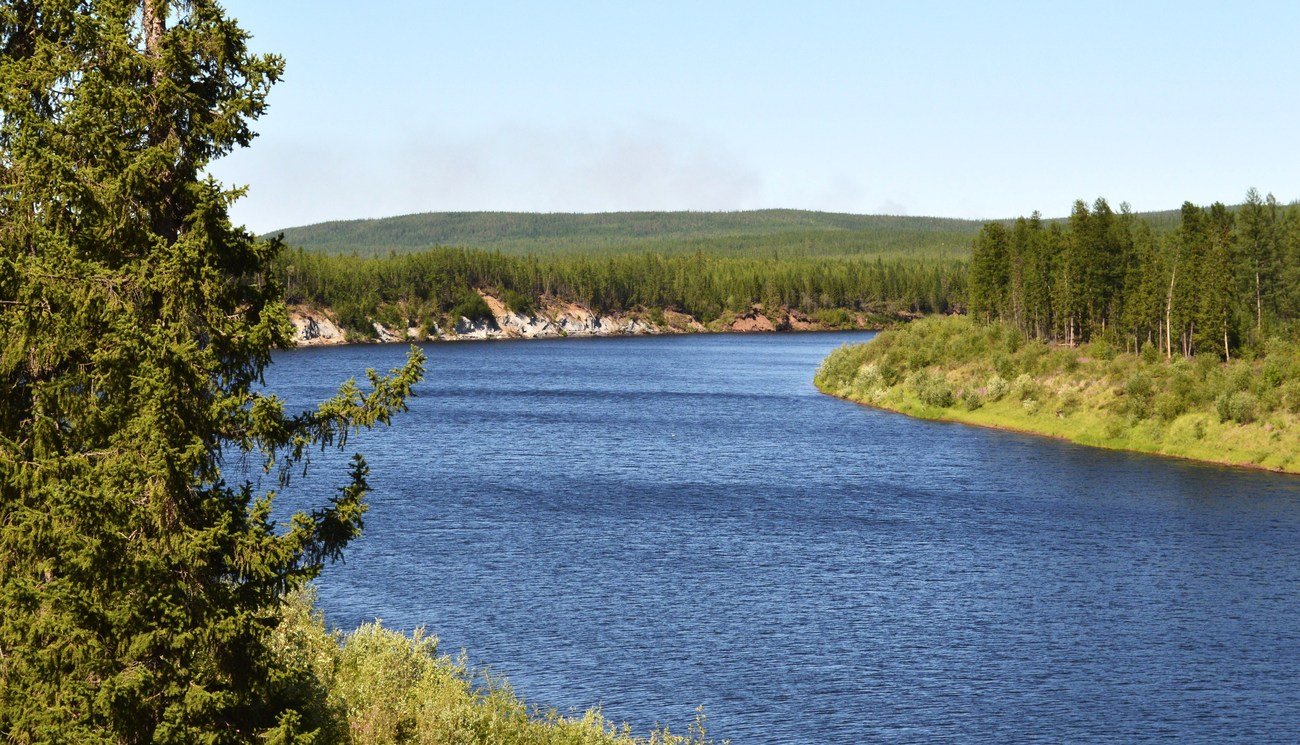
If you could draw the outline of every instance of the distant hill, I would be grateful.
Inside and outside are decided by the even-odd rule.
[[[334,221],[280,230],[289,245],[321,253],[372,255],[413,252],[437,246],[473,247],[513,254],[695,253],[738,256],[819,256],[946,257],[965,256],[984,221],[944,218],[854,214],[780,209],[725,212],[626,212],[590,213],[453,212],[423,213],[376,219]],[[1177,227],[1179,210],[1137,213],[1159,232]]]
[[[508,254],[574,254],[655,252],[672,253],[701,251],[728,255],[862,255],[939,255],[965,253],[982,223],[978,221],[940,218],[849,214],[776,209],[732,212],[661,212],[561,213],[467,212],[425,213],[378,219],[338,221],[285,229],[271,234],[283,233],[287,244],[313,251],[367,255],[411,252],[435,246],[459,246],[492,249]]]

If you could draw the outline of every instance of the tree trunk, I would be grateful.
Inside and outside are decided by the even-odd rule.
[[[145,55],[155,62],[150,78],[155,88],[161,87],[167,74],[161,63],[162,52],[161,48],[166,27],[169,0],[141,0],[145,48]],[[181,221],[173,214],[175,197],[173,184],[175,175],[172,168],[166,168],[156,175],[159,188],[159,199],[153,210],[152,226],[155,232],[169,242],[176,242],[181,232]],[[149,140],[151,145],[161,145],[176,136],[175,120],[165,114],[157,96],[155,96],[153,121],[149,129]]]
[[[142,0],[143,24],[145,35],[145,52],[150,56],[156,57],[160,56],[160,45],[162,36],[165,29],[165,21],[167,10],[165,6],[165,0]],[[155,71],[154,76],[160,75],[160,71]]]
[[[1262,298],[1260,272],[1256,270],[1255,275],[1257,315],[1257,337],[1262,334]]]
[[[1175,287],[1176,271],[1176,267],[1171,273],[1171,278],[1169,291],[1167,297],[1165,322],[1166,352],[1167,359],[1172,359],[1172,340],[1171,336],[1172,318],[1172,299]]]

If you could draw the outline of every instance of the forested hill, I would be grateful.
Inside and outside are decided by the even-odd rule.
[[[777,209],[729,212],[647,212],[573,213],[466,212],[423,213],[378,219],[329,222],[281,230],[289,245],[312,251],[369,255],[418,251],[435,246],[486,248],[508,254],[689,253],[700,251],[715,255],[752,256],[847,256],[851,255],[936,256],[965,254],[983,222],[945,218],[869,215]]]
[[[506,254],[617,254],[650,252],[662,254],[703,253],[718,256],[769,257],[819,256],[824,257],[872,256],[937,258],[966,256],[984,221],[947,218],[849,214],[786,209],[722,212],[620,212],[598,213],[436,212],[375,219],[334,221],[279,230],[267,235],[283,234],[288,244],[308,251],[336,254],[382,255],[420,251],[437,246],[489,249]],[[1137,213],[1136,217],[1162,233],[1179,225],[1178,210]]]

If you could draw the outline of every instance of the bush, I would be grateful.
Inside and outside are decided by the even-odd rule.
[[[1231,421],[1241,424],[1246,424],[1254,422],[1258,403],[1256,397],[1248,391],[1237,391],[1223,394],[1215,400],[1215,407],[1221,422]]]
[[[1145,372],[1137,372],[1129,378],[1124,387],[1125,402],[1124,409],[1130,414],[1138,418],[1146,418],[1150,412],[1155,391],[1151,378]]]
[[[999,352],[994,355],[992,359],[992,366],[998,375],[1007,378],[1013,378],[1016,374],[1017,368],[1013,356],[1004,352]]]
[[[1168,391],[1164,391],[1155,396],[1152,403],[1152,410],[1157,417],[1164,421],[1172,421],[1187,411],[1188,407],[1186,400],[1175,393]]]
[[[1081,350],[1088,357],[1104,361],[1112,361],[1118,354],[1118,350],[1112,339],[1108,335],[1097,338],[1088,344]]]
[[[401,334],[408,328],[409,323],[409,319],[405,316],[400,307],[394,304],[382,304],[376,310],[374,320],[378,322],[387,328]]]
[[[823,360],[814,377],[814,384],[821,390],[831,392],[839,392],[852,383],[868,358],[876,351],[871,345],[859,344],[840,346]]]
[[[818,310],[812,314],[813,319],[826,326],[833,328],[850,328],[856,325],[852,315],[846,310],[841,308]]]
[[[454,321],[463,317],[468,319],[472,322],[491,320],[493,316],[490,308],[486,302],[481,296],[474,292],[466,291],[448,313]]]
[[[1082,401],[1078,393],[1071,391],[1061,396],[1058,414],[1062,416],[1070,416],[1080,408]]]
[[[317,700],[307,724],[320,728],[318,742],[344,742],[360,745],[407,743],[438,745],[470,742],[543,745],[578,743],[593,745],[681,745],[707,743],[703,714],[699,714],[687,737],[675,736],[665,730],[653,731],[648,739],[633,738],[626,729],[615,726],[594,709],[576,718],[527,706],[501,681],[470,670],[463,657],[453,658],[439,653],[437,640],[418,631],[409,636],[383,627],[378,623],[366,624],[346,636],[326,630],[322,616],[311,607],[309,595],[298,595],[287,601],[272,646],[283,671],[312,685],[301,693]]]
[[[962,394],[961,399],[963,406],[969,411],[973,411],[979,408],[983,405],[983,400],[978,391],[972,388],[968,388]]]
[[[1011,389],[1011,384],[1004,378],[1000,375],[996,374],[989,378],[987,385],[987,391],[988,399],[992,401],[999,401],[1007,395]]]
[[[1027,374],[1022,374],[1016,378],[1011,387],[1011,391],[1015,397],[1022,401],[1033,398],[1037,398],[1041,392],[1041,388],[1035,380]]]
[[[501,300],[507,309],[517,314],[530,317],[536,312],[536,305],[535,300],[531,297],[511,289],[505,289],[501,295]]]
[[[886,387],[884,378],[877,363],[873,362],[865,365],[859,370],[853,381],[853,387],[859,391],[869,393]]]
[[[913,386],[919,399],[926,405],[939,408],[947,408],[952,406],[954,402],[954,396],[951,388],[945,379],[940,376],[934,376],[922,371],[915,376]]]

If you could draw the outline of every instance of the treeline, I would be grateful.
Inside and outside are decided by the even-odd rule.
[[[1176,229],[1159,233],[1124,207],[1116,213],[1103,198],[1090,206],[1078,200],[1067,221],[1047,224],[1036,214],[1010,224],[986,224],[975,241],[970,271],[969,310],[978,319],[1007,321],[1032,338],[1075,344],[1103,337],[1133,352],[1152,344],[1167,357],[1212,353],[1229,360],[1243,345],[1258,344],[1273,331],[1300,318],[1300,205],[1283,206],[1251,189],[1244,204],[1233,210],[1220,203],[1204,208],[1185,202]]]
[[[283,253],[277,263],[289,301],[331,307],[345,327],[366,328],[369,321],[429,326],[466,303],[467,296],[479,289],[498,291],[516,310],[527,311],[545,296],[582,304],[601,313],[647,309],[670,309],[688,313],[706,323],[729,311],[742,312],[759,302],[769,310],[785,307],[810,313],[831,308],[880,312],[946,312],[964,307],[967,268],[964,262],[914,259],[765,259],[692,255],[641,254],[605,256],[511,256],[481,250],[444,248],[380,258],[331,255],[296,250]]]
[[[495,250],[509,254],[692,253],[696,251],[766,257],[772,255],[882,254],[900,250],[920,253],[965,252],[981,223],[973,220],[899,216],[863,215],[777,209],[735,212],[624,212],[583,214],[554,213],[472,212],[424,213],[369,220],[335,221],[280,230],[289,245],[319,252],[371,255],[420,251],[439,246]]]

